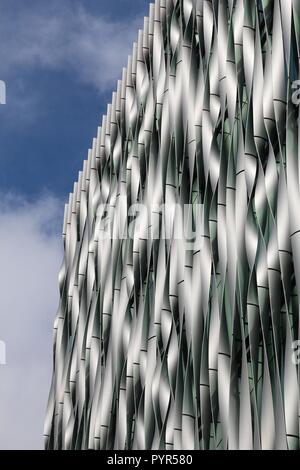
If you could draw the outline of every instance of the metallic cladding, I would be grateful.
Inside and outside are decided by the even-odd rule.
[[[54,370],[45,426],[46,449],[299,449],[299,367],[292,359],[292,343],[299,338],[300,228],[299,151],[298,108],[292,101],[292,82],[298,78],[300,38],[300,1],[294,0],[157,0],[150,10],[117,88],[66,207],[63,236],[65,255],[59,278],[61,301],[55,322]],[[179,206],[200,204],[203,208],[203,223],[197,226],[202,242],[199,250],[191,250],[184,240],[146,237],[147,220],[139,224],[132,220],[133,237],[101,239],[101,223],[107,216],[106,206],[115,209],[108,222],[117,230],[124,223],[130,207],[137,202],[151,210],[156,205]]]

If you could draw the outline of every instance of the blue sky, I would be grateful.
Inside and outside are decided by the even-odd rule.
[[[7,105],[0,105],[0,289],[0,340],[6,343],[6,365],[0,365],[0,449],[27,449],[42,448],[43,423],[51,376],[52,346],[52,327],[58,304],[58,273],[62,258],[61,228],[64,204],[81,168],[91,142],[122,72],[139,30],[143,25],[143,16],[148,13],[148,0],[0,0],[0,79],[7,83]]]
[[[0,141],[1,145],[0,184],[2,191],[18,191],[33,199],[46,190],[63,197],[70,191],[92,139],[108,102],[125,65],[138,29],[143,23],[142,17],[148,12],[148,0],[50,0],[1,0],[0,15],[0,73],[7,86],[7,105],[0,107]]]

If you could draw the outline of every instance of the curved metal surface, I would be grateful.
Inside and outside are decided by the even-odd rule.
[[[300,219],[298,107],[292,102],[292,82],[298,78],[300,1],[290,0],[159,0],[153,5],[113,97],[66,208],[64,227],[65,256],[59,279],[61,300],[55,324],[54,371],[45,426],[46,449],[299,449],[299,366],[292,361],[292,344],[299,336]],[[125,227],[129,208],[136,203],[143,204],[151,214],[157,204],[169,207],[200,204],[203,208],[203,222],[195,227],[201,238],[200,249],[190,249],[186,241],[162,236],[163,222],[156,218],[157,238],[148,237],[149,217],[130,218],[132,237],[100,237],[106,222],[115,230]]]

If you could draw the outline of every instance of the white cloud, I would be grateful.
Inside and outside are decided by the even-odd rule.
[[[0,449],[37,449],[43,447],[43,423],[50,384],[52,368],[52,341],[53,323],[58,304],[58,272],[62,257],[62,246],[59,234],[62,217],[61,209],[64,205],[51,196],[46,196],[33,203],[24,202],[22,197],[14,195],[2,197],[0,205],[0,297],[1,301],[0,312],[0,340],[6,343],[6,365],[0,367]]]
[[[1,12],[0,25],[0,42],[1,64],[2,73],[14,73],[18,70],[30,69],[35,66],[50,69],[72,70],[76,78],[94,86],[101,92],[111,89],[112,82],[121,77],[122,67],[127,64],[127,56],[132,50],[132,42],[137,39],[138,27],[142,26],[141,19],[134,18],[121,21],[114,21],[104,16],[93,16],[80,3],[67,0],[63,2],[55,0],[48,5],[45,1],[37,8],[32,10],[25,5],[20,7],[17,11],[5,10]]]

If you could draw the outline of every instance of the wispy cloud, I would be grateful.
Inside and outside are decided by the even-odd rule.
[[[141,18],[127,18],[122,21],[114,21],[104,16],[94,16],[78,1],[62,1],[55,0],[48,5],[44,2],[40,2],[40,7],[29,9],[25,3],[16,11],[11,8],[5,8],[1,11],[0,24],[0,44],[1,66],[2,72],[9,74],[17,74],[19,70],[24,71],[39,67],[54,70],[69,70],[74,74],[74,78],[94,86],[101,92],[111,88],[111,83],[121,77],[122,65],[126,65],[128,53],[132,50],[132,42],[136,39],[138,27],[141,27]]]
[[[25,202],[22,196],[1,194],[0,213],[0,258],[1,262],[0,277],[1,304],[0,315],[0,339],[6,343],[6,365],[0,367],[0,449],[27,449],[42,448],[43,421],[50,383],[52,362],[52,339],[53,323],[58,304],[58,286],[57,275],[62,258],[60,238],[58,234],[62,219],[61,209],[62,205],[59,201],[48,195],[35,202]]]

